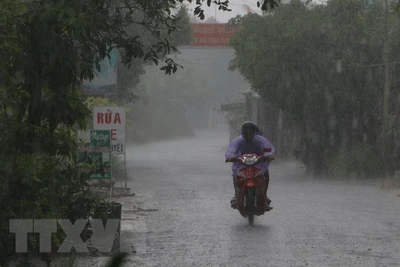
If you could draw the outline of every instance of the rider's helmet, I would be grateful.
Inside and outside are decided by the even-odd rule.
[[[243,134],[248,131],[257,132],[258,129],[259,131],[259,129],[256,125],[256,124],[251,121],[247,121],[243,123],[241,127],[241,134]]]
[[[251,141],[256,133],[258,128],[255,123],[254,123],[250,121],[247,121],[243,123],[241,127],[241,134],[247,141]]]

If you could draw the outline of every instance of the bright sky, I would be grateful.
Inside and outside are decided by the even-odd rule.
[[[234,17],[238,15],[243,15],[247,14],[247,10],[246,5],[252,9],[252,12],[255,12],[261,14],[260,8],[257,7],[257,0],[229,0],[229,8],[233,10],[229,12],[216,9],[216,5],[212,3],[211,7],[207,7],[206,1],[203,2],[203,8],[206,16],[205,20],[210,17],[216,17],[217,21],[221,23],[225,23],[229,21],[229,19]],[[194,0],[191,5],[187,4],[190,13],[193,14],[196,5]]]
[[[247,7],[251,8],[251,12],[262,14],[261,10],[257,6],[257,0],[229,0],[229,8],[233,10],[229,12],[227,11],[222,11],[215,8],[216,6],[214,3],[209,8],[204,0],[203,4],[203,8],[206,16],[204,20],[210,17],[216,17],[219,23],[226,23],[232,18],[238,15],[247,15]],[[185,4],[188,8],[191,15],[196,7],[195,0],[193,0],[191,4]],[[319,4],[327,0],[312,0],[313,3]],[[291,0],[281,0],[279,4],[283,4],[288,2]]]

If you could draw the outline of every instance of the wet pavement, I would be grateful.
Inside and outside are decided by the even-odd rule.
[[[234,193],[230,173],[230,164],[224,163],[224,148],[229,140],[227,133],[200,132],[197,137],[132,147],[128,151],[128,169],[132,179],[129,184],[136,197],[121,199],[124,203],[122,239],[124,243],[137,253],[130,256],[129,263],[125,266],[400,266],[400,198],[393,194],[389,194],[380,190],[378,184],[370,183],[332,181],[308,178],[303,175],[304,169],[299,163],[274,161],[270,166],[271,178],[269,193],[274,210],[256,218],[254,227],[248,226],[248,221],[231,208],[229,202]]]

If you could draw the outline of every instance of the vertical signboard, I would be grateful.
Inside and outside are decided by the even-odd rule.
[[[94,107],[93,114],[93,128],[96,130],[109,130],[111,135],[111,152],[117,154],[125,154],[125,136],[126,116],[124,107]]]
[[[107,180],[111,179],[111,153],[110,148],[111,144],[110,135],[110,131],[106,130],[89,130],[91,131],[81,132],[78,133],[79,143],[79,151],[78,158],[79,162],[84,163],[95,166],[96,170],[94,174],[92,174],[90,178],[96,180]]]
[[[93,80],[89,81],[90,80],[84,80],[82,86],[82,90],[85,94],[92,95],[113,95],[117,94],[117,84],[118,62],[118,49],[113,49],[110,54],[110,58],[106,57],[100,63],[100,71],[96,71]]]

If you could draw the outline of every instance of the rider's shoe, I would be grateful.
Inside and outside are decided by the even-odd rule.
[[[269,211],[273,209],[274,208],[266,203],[265,207],[265,211]]]
[[[238,209],[237,208],[236,198],[234,197],[233,197],[230,202],[231,203],[231,207],[234,209]]]
[[[271,201],[272,203],[271,199],[268,198],[268,196],[266,196],[265,209],[267,211],[274,209],[273,208],[271,205],[270,207]]]

